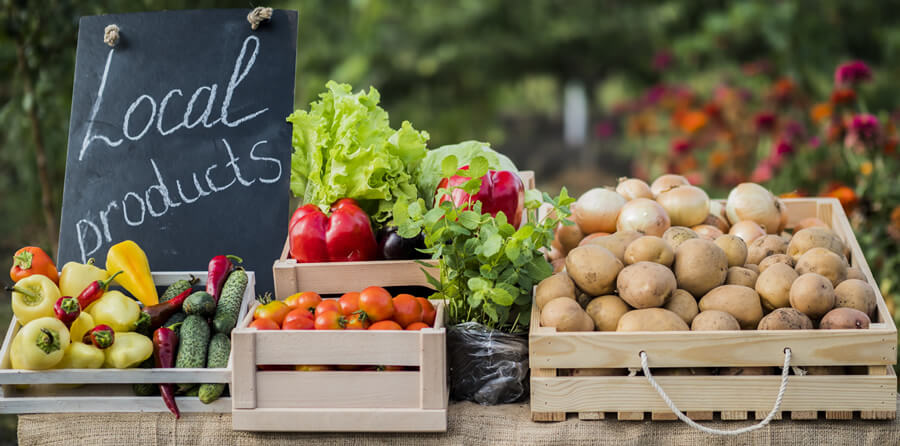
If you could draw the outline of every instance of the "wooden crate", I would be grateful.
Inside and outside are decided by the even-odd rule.
[[[228,367],[207,369],[69,369],[34,371],[11,369],[9,351],[11,343],[20,328],[17,320],[13,317],[0,353],[0,383],[2,387],[0,394],[0,413],[17,413],[128,412],[169,412],[160,396],[139,397],[133,394],[132,383],[230,383],[234,353],[229,358]],[[175,398],[181,412],[203,412],[226,413],[231,411],[231,398],[225,395],[209,405],[201,403],[196,396],[180,396]],[[188,279],[192,276],[200,279],[199,285],[205,285],[207,273],[203,272],[153,272],[154,283],[159,287],[165,287],[181,279]],[[244,295],[240,313],[242,320],[254,298],[255,276],[253,272],[248,272],[248,285]],[[75,388],[66,384],[84,384]]]
[[[276,299],[284,299],[292,294],[303,291],[314,290],[321,294],[329,294],[340,293],[342,288],[340,281],[332,280],[333,277],[347,277],[351,275],[359,277],[361,283],[377,283],[383,286],[430,286],[422,270],[423,266],[414,260],[406,260],[350,262],[302,263],[288,257],[290,249],[289,238],[285,243],[281,257],[273,263],[273,273]],[[533,171],[518,172],[527,190],[535,187],[535,177]],[[425,262],[435,266],[434,271],[428,271],[433,275],[437,275],[437,261],[425,260]]]
[[[233,429],[242,431],[423,432],[444,432],[447,428],[448,393],[444,317],[444,304],[437,303],[435,327],[418,331],[323,331],[314,330],[258,331],[247,327],[252,320],[251,310],[232,334],[235,357],[232,392],[232,410]],[[418,371],[259,371],[257,365],[389,365],[418,367]],[[359,275],[340,275],[336,272],[329,275],[341,292],[362,290],[374,282],[364,283]]]
[[[828,223],[849,247],[851,265],[860,268],[877,294],[878,315],[868,330],[810,330],[670,332],[605,332],[557,333],[553,327],[541,327],[537,308],[533,307],[530,336],[531,396],[532,419],[536,421],[562,421],[570,413],[577,413],[581,419],[600,419],[611,416],[629,420],[643,420],[648,413],[653,420],[672,420],[676,418],[644,376],[564,376],[564,369],[595,368],[641,368],[640,351],[646,351],[650,368],[671,367],[782,366],[784,361],[784,348],[791,347],[793,366],[833,365],[862,366],[862,375],[790,376],[781,409],[793,419],[815,419],[822,411],[827,419],[852,419],[856,413],[863,419],[892,419],[896,416],[897,378],[891,365],[897,362],[897,330],[841,206],[835,198],[786,199],[790,227],[805,217],[817,217]],[[712,419],[717,412],[722,420],[762,418],[771,410],[781,381],[780,375],[766,376],[660,376],[656,379],[678,408],[694,419]]]

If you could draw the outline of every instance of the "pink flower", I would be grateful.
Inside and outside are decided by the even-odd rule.
[[[813,137],[809,139],[808,144],[811,148],[815,149],[819,147],[821,145],[821,141],[817,136],[813,136]]]
[[[653,58],[653,66],[655,70],[659,71],[663,71],[669,67],[672,63],[674,59],[673,54],[666,50],[663,50],[656,53]]]
[[[758,166],[754,170],[751,175],[750,180],[752,182],[758,183],[762,183],[767,181],[771,179],[773,175],[773,169],[769,164],[764,162]]]
[[[595,132],[596,136],[600,139],[607,139],[611,137],[615,134],[615,123],[610,119],[605,119],[595,124]]]
[[[853,117],[849,126],[849,130],[845,139],[845,145],[849,147],[860,143],[866,146],[870,146],[874,144],[879,140],[880,134],[880,126],[877,118],[870,114],[860,114]]]
[[[835,71],[835,85],[839,87],[858,84],[864,81],[870,80],[872,76],[871,70],[868,65],[861,61],[851,61],[839,65]]]
[[[699,172],[691,172],[683,175],[686,178],[690,184],[695,186],[703,184],[703,175]]]
[[[757,131],[762,132],[770,132],[774,130],[776,122],[776,117],[773,113],[769,112],[761,112],[756,115],[754,119]]]
[[[797,141],[803,139],[806,133],[804,126],[799,122],[795,120],[790,120],[784,125],[783,134],[783,138],[789,141]]]
[[[687,140],[683,139],[678,139],[671,142],[670,148],[671,152],[677,155],[683,154],[688,152],[691,150],[692,146],[691,142]]]
[[[779,157],[793,153],[794,149],[792,145],[789,141],[783,139],[778,141],[774,148],[773,153]]]

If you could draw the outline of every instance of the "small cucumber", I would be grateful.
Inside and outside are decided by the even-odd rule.
[[[210,317],[214,315],[216,311],[216,304],[215,299],[211,295],[204,291],[198,291],[187,297],[183,304],[183,310],[188,315],[196,315],[206,317]]]
[[[174,326],[175,324],[182,323],[185,319],[187,315],[183,311],[179,311],[173,315],[165,322],[163,326],[172,328],[176,333],[176,334],[180,334],[180,329],[181,325]]]
[[[212,338],[208,350],[207,368],[223,368],[227,366],[231,348],[229,336],[223,333],[217,333]],[[198,395],[201,402],[205,404],[209,404],[219,398],[225,389],[225,383],[216,383],[212,384],[202,384],[199,389]]]
[[[181,326],[179,338],[179,347],[175,365],[176,368],[203,368],[207,360],[207,350],[209,345],[210,335],[210,330],[205,318],[197,315],[188,315],[185,319]],[[179,384],[179,389],[183,391],[194,384]]]
[[[157,394],[159,385],[151,383],[135,383],[131,386],[133,391],[136,396],[151,396]],[[151,357],[141,363],[140,368],[148,369],[153,367],[154,363],[153,357]]]
[[[234,270],[229,276],[224,284],[220,297],[213,322],[213,327],[217,333],[221,333],[230,334],[232,330],[237,324],[244,293],[248,283],[248,277],[246,272],[241,268]]]
[[[192,276],[191,280],[182,279],[177,281],[170,285],[159,299],[159,303],[163,303],[168,301],[177,296],[183,292],[192,288],[193,284],[199,280],[193,277]]]

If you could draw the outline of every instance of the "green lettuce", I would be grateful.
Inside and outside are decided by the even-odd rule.
[[[358,201],[378,226],[389,220],[394,201],[414,201],[418,196],[413,175],[426,154],[427,132],[416,130],[405,120],[398,131],[390,128],[387,112],[378,106],[380,95],[374,88],[353,93],[351,86],[330,81],[326,85],[327,92],[320,94],[320,100],[311,104],[309,111],[297,110],[286,119],[293,124],[291,175],[291,189],[294,195],[302,198],[304,202],[326,207],[341,198],[352,198]]]
[[[417,174],[417,185],[420,196],[424,199],[430,208],[433,203],[433,197],[443,176],[442,169],[442,161],[450,155],[454,155],[458,161],[457,169],[468,164],[476,157],[480,156],[487,159],[489,168],[493,170],[505,170],[517,172],[517,168],[509,158],[491,149],[489,143],[476,141],[465,141],[454,145],[448,145],[429,151],[419,166]]]

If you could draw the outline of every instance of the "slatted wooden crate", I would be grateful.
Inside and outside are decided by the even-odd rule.
[[[227,368],[199,369],[68,369],[37,371],[10,369],[10,346],[20,327],[14,316],[0,351],[0,382],[2,389],[0,396],[0,413],[17,413],[130,412],[169,412],[160,396],[135,397],[132,388],[133,383],[230,383],[234,353],[229,358],[229,364]],[[208,405],[201,403],[196,396],[180,396],[175,398],[181,412],[213,412],[226,413],[231,411],[231,397],[225,396]],[[195,277],[200,280],[199,285],[205,285],[207,273],[203,272],[153,272],[154,283],[159,287],[166,287],[178,280]],[[253,272],[248,272],[248,285],[243,297],[240,315],[243,317],[254,298],[255,276]],[[77,387],[71,384],[84,384]]]
[[[551,327],[541,327],[537,308],[533,307],[530,336],[531,400],[532,418],[536,421],[561,421],[571,412],[583,419],[599,419],[615,415],[621,420],[643,420],[648,414],[651,420],[675,420],[675,415],[643,376],[564,376],[567,369],[602,368],[641,368],[640,351],[646,352],[650,368],[691,367],[703,368],[726,367],[783,366],[785,347],[792,349],[792,366],[854,366],[861,374],[844,375],[790,376],[781,409],[793,419],[812,419],[824,412],[826,419],[852,419],[856,413],[863,419],[893,419],[896,415],[897,378],[891,365],[897,362],[897,330],[841,206],[835,198],[786,199],[790,227],[805,217],[817,217],[828,223],[849,247],[851,265],[860,269],[875,290],[878,302],[878,315],[868,330],[821,330],[658,332],[557,332]],[[724,420],[762,419],[771,410],[781,382],[780,375],[765,376],[659,376],[655,378],[679,409],[695,420],[712,419],[717,414]]]

